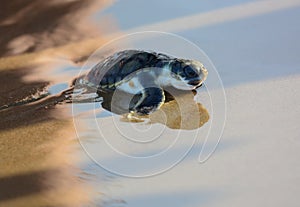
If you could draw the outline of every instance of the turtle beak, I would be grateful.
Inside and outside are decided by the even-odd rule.
[[[189,81],[189,85],[195,86],[196,87],[201,84],[202,81],[198,79],[199,80],[195,80]]]
[[[203,84],[202,82],[201,84],[196,87],[196,88],[200,88]]]
[[[196,89],[202,86],[202,80],[200,79],[196,80],[193,80],[188,82],[189,85],[193,87],[193,89]]]
[[[194,91],[195,90],[199,88],[204,84],[202,83],[194,87]]]

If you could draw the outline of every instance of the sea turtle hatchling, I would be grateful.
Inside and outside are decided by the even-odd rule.
[[[117,90],[116,89],[131,95],[133,97],[127,107],[128,111],[126,112],[134,112],[140,115],[150,114],[161,107],[165,100],[165,89],[169,87],[181,90],[193,90],[201,86],[203,82],[206,78],[208,73],[204,66],[199,61],[175,58],[167,55],[150,51],[134,50],[123,50],[125,51],[118,52],[106,58],[94,66],[87,75],[83,77],[80,81],[81,84],[86,84],[90,87],[95,87],[98,94],[113,93]]]

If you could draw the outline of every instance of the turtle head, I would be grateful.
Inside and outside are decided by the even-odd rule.
[[[185,90],[190,90],[195,89],[201,86],[204,81],[206,80],[208,73],[207,69],[203,66],[203,64],[198,61],[192,60],[179,59],[175,59],[170,65],[172,74],[172,80],[171,82],[172,86],[178,89]]]

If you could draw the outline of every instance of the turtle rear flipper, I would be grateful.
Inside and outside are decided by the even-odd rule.
[[[151,87],[143,89],[140,93],[139,93],[133,96],[133,98],[131,99],[129,107],[130,107],[130,111],[132,111],[140,115],[146,115],[151,113],[155,111],[160,108],[163,103],[164,103],[165,99],[164,91],[160,88],[156,87]]]

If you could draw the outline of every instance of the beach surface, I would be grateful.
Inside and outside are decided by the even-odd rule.
[[[38,0],[29,2],[3,1],[4,12],[0,16],[0,39],[0,106],[10,106],[0,111],[0,206],[127,206],[131,207],[150,206],[194,207],[203,206],[211,207],[224,206],[298,206],[300,186],[300,134],[298,124],[300,113],[300,66],[299,57],[300,51],[299,36],[300,0],[265,0],[261,1],[239,0],[200,2],[185,4],[178,0],[144,2],[139,0],[110,2],[102,1],[70,1],[41,4]],[[52,90],[61,84],[68,85],[78,73],[82,65],[92,52],[116,36],[146,30],[176,33],[194,43],[207,54],[217,69],[224,87],[226,98],[226,115],[224,131],[209,131],[212,123],[225,117],[214,113],[211,97],[221,97],[223,87],[208,88],[214,80],[210,71],[207,82],[195,98],[188,97],[183,105],[195,102],[201,117],[187,106],[185,119],[177,111],[177,105],[167,104],[157,113],[152,115],[152,124],[135,123],[110,114],[103,110],[86,115],[82,105],[78,109],[79,115],[72,113],[70,105],[56,104],[62,99],[59,93],[25,104],[23,100],[34,94],[38,94],[48,87]],[[107,140],[117,149],[132,157],[138,156],[145,157],[160,153],[174,141],[178,141],[166,159],[138,163],[125,161],[109,151],[105,144]],[[141,135],[146,130],[160,134],[163,140],[139,146],[130,145],[118,129],[122,129],[130,139],[137,130]],[[163,43],[149,37],[143,46],[164,47]],[[214,152],[208,160],[199,163],[201,149],[206,154]],[[99,25],[81,20],[90,14]],[[173,159],[182,154],[184,159],[172,166]],[[142,142],[147,142],[149,133],[144,133]],[[31,11],[40,11],[36,16],[28,15]],[[126,175],[149,175],[141,178]],[[216,142],[220,132],[222,132],[220,143]],[[206,134],[212,134],[212,139],[206,140]],[[180,50],[180,55],[191,52]],[[158,15],[153,15],[152,6]],[[180,130],[179,140],[175,138]],[[131,9],[139,7],[134,13]],[[167,47],[175,48],[173,44]]]

